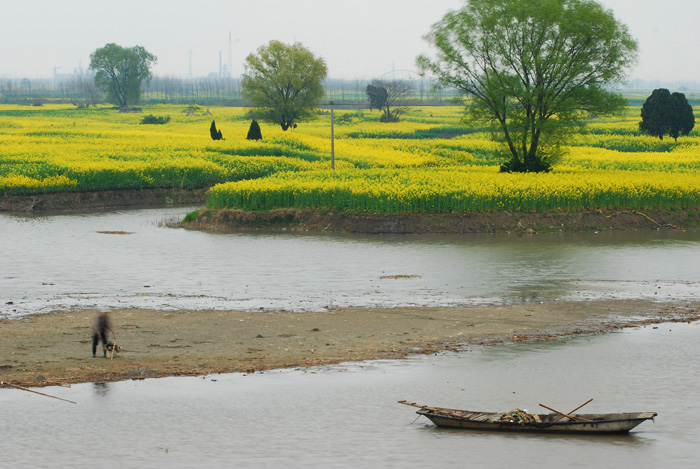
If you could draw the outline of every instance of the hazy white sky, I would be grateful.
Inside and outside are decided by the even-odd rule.
[[[289,43],[298,41],[326,60],[331,78],[372,78],[395,69],[415,70],[415,57],[431,50],[422,37],[448,10],[460,8],[464,0],[144,0],[118,0],[110,2],[91,0],[34,0],[30,2],[3,0],[0,9],[0,76],[27,77],[52,77],[56,66],[58,73],[70,73],[80,66],[88,68],[90,52],[111,42],[126,46],[141,45],[159,58],[153,73],[161,75],[189,76],[190,55],[193,75],[199,76],[218,71],[220,50],[224,66],[228,63],[229,31],[232,39],[232,72],[235,77],[243,73],[243,61],[247,55],[273,39]],[[700,0],[599,0],[605,7],[613,10],[616,17],[627,25],[640,46],[640,59],[630,78],[700,81],[700,28]]]

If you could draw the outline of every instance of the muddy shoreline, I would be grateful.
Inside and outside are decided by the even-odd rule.
[[[266,212],[248,212],[240,210],[203,208],[195,212],[179,225],[189,229],[215,231],[273,230],[319,231],[376,234],[454,234],[477,233],[532,233],[637,230],[656,230],[660,229],[679,230],[697,229],[700,219],[696,219],[693,211],[675,211],[657,210],[639,211],[631,209],[615,210],[590,210],[574,212],[485,212],[462,214],[434,214],[430,213],[397,215],[363,214],[344,212],[297,209],[279,209]]]
[[[292,209],[279,209],[266,212],[247,212],[242,210],[201,208],[179,226],[189,229],[213,231],[279,230],[319,231],[376,234],[450,234],[473,233],[530,233],[667,229],[672,230],[700,230],[700,207],[682,210],[637,210],[633,209],[585,210],[570,212],[485,212],[462,214],[419,214],[385,215],[326,210]],[[105,210],[205,205],[207,189],[144,189],[133,190],[46,194],[0,197],[0,212],[46,214],[86,210]]]
[[[353,308],[304,313],[219,311],[168,311],[133,309],[113,310],[112,315],[117,334],[117,343],[124,349],[112,360],[91,356],[91,326],[96,310],[70,311],[36,315],[14,320],[0,319],[0,380],[18,385],[36,387],[50,385],[238,372],[248,373],[278,368],[305,367],[371,359],[398,359],[414,354],[427,354],[460,348],[470,344],[490,344],[519,341],[546,341],[574,335],[607,333],[621,327],[650,324],[666,321],[700,321],[700,304],[666,304],[635,300],[610,300],[589,302],[557,302],[508,306],[449,308]]]
[[[207,188],[190,190],[186,189],[165,188],[165,189],[108,190],[104,191],[61,193],[26,195],[6,195],[0,198],[0,212],[21,213],[37,213],[66,212],[88,210],[131,208],[168,207],[182,205],[203,205],[206,201],[206,194]]]

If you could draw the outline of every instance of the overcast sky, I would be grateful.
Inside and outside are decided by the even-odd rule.
[[[80,66],[88,68],[90,52],[111,42],[124,46],[141,45],[159,58],[153,71],[157,75],[189,76],[190,66],[195,77],[219,71],[219,53],[225,66],[228,62],[230,32],[232,75],[239,76],[243,71],[243,61],[247,55],[273,39],[288,43],[299,42],[326,60],[331,78],[373,78],[396,69],[416,70],[415,57],[431,50],[422,37],[447,11],[459,8],[464,0],[128,0],[106,2],[91,0],[34,0],[30,2],[3,0],[0,12],[0,77],[52,77],[56,66],[57,73],[71,73]],[[630,77],[643,79],[700,81],[700,0],[599,0],[607,8],[612,9],[617,19],[626,24],[639,43],[640,59]]]

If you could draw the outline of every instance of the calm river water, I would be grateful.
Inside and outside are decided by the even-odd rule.
[[[686,468],[697,467],[700,430],[697,397],[700,393],[700,324],[667,324],[563,342],[472,347],[466,351],[388,362],[364,362],[317,369],[285,370],[249,375],[236,374],[44,388],[40,391],[76,401],[77,405],[17,390],[0,389],[0,464],[4,467],[198,467],[322,467],[326,468],[373,467],[418,468],[440,467],[523,468]],[[595,399],[584,408],[591,412],[654,411],[659,414],[655,422],[646,422],[625,436],[572,436],[514,435],[439,429],[396,400],[405,399],[431,405],[506,412],[517,407],[537,412],[539,403],[569,411],[590,398]]]
[[[640,298],[685,300],[697,297],[700,290],[700,232],[669,231],[531,235],[409,236],[378,236],[296,233],[205,233],[163,227],[163,220],[183,217],[188,208],[104,212],[48,216],[23,216],[0,214],[0,317],[15,317],[30,313],[81,307],[132,307],[207,309],[319,310],[331,306],[444,306],[515,303],[547,299]]]
[[[670,324],[560,342],[473,347],[465,351],[396,361],[356,363],[318,369],[284,370],[249,375],[237,374],[44,388],[40,391],[77,401],[73,404],[17,390],[0,389],[0,467],[92,467],[103,464],[130,467],[598,467],[680,468],[696,466],[700,431],[697,398],[700,393],[700,324]],[[700,291],[700,232],[667,231],[575,234],[471,236],[368,236],[296,233],[208,233],[165,228],[162,221],[184,215],[186,208],[37,216],[0,215],[0,319],[75,307],[223,308],[304,311],[336,306],[458,305],[520,303],[556,299],[638,298],[693,301]],[[660,416],[622,437],[508,435],[438,429],[408,407],[395,403],[401,399],[439,406],[503,412],[517,407],[537,411],[539,402],[561,410],[570,410],[592,397],[589,412],[656,411]]]

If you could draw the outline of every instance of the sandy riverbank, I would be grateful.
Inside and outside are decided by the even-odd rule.
[[[287,313],[220,311],[162,311],[127,309],[113,311],[113,321],[118,333],[117,342],[124,350],[112,360],[91,357],[91,325],[96,311],[65,312],[31,316],[21,320],[0,320],[0,380],[26,386],[75,383],[233,372],[250,372],[283,367],[310,366],[366,359],[399,358],[412,354],[447,350],[466,344],[478,344],[528,340],[547,340],[568,335],[607,332],[616,327],[654,322],[660,320],[696,320],[700,318],[700,304],[669,305],[643,301],[618,300],[612,301],[537,304],[497,307],[361,309],[346,309],[308,313]]]

